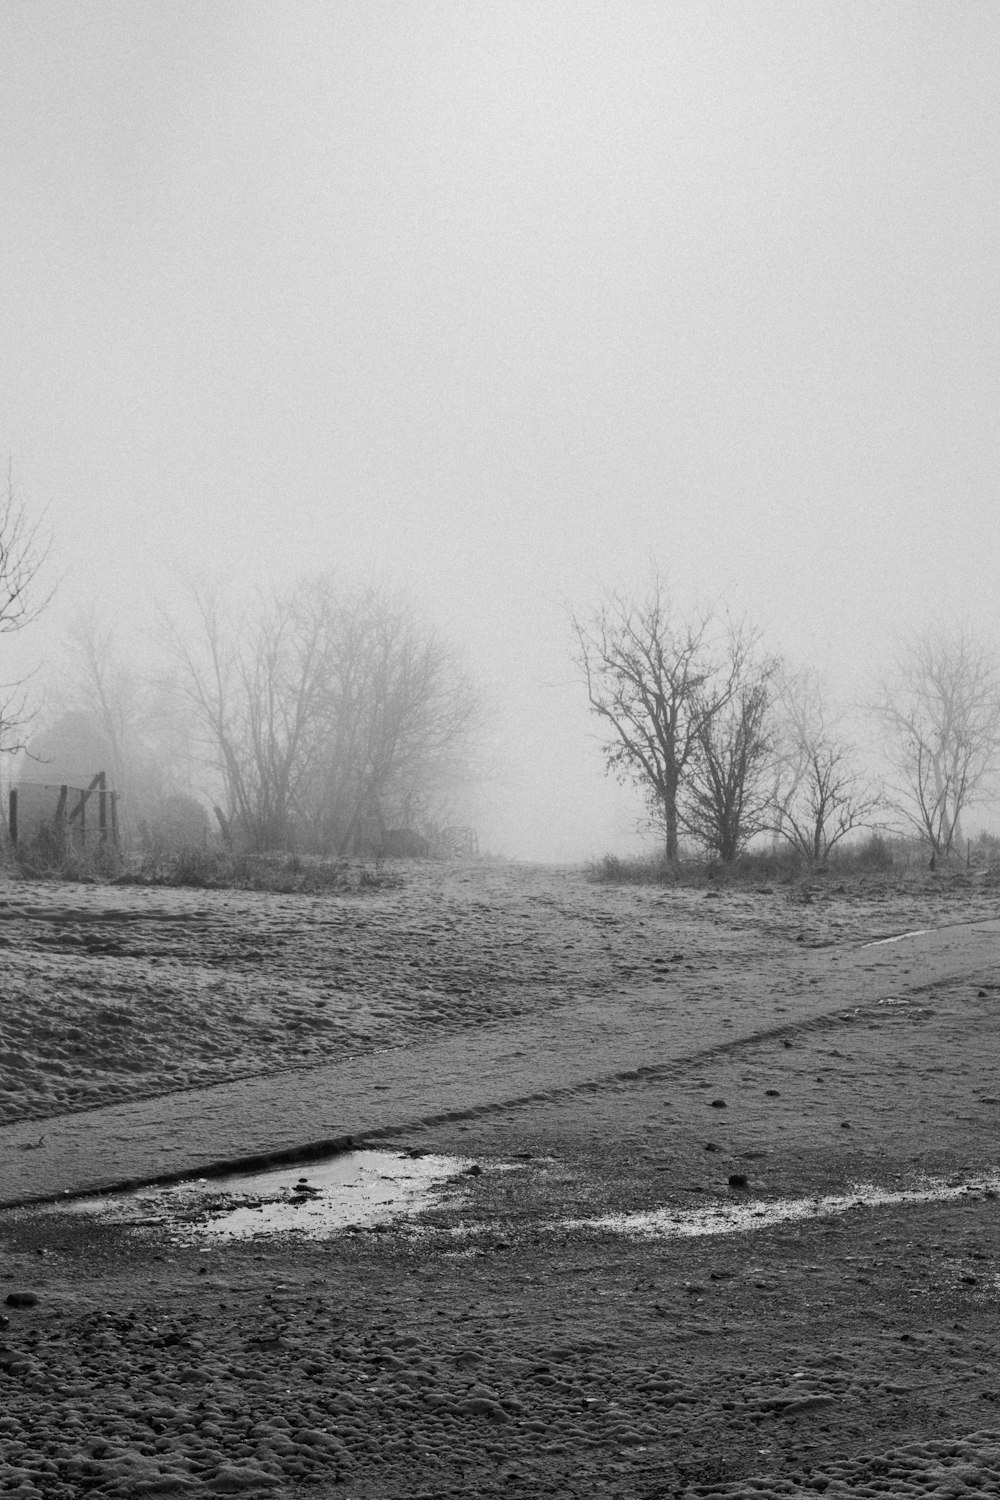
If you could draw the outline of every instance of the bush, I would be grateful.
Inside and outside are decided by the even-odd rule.
[[[892,843],[885,835],[875,832],[861,843],[839,846],[831,853],[830,864],[843,873],[888,873],[896,868],[897,862]]]
[[[678,868],[669,863],[664,854],[646,855],[624,859],[607,853],[598,860],[590,861],[586,867],[587,878],[596,883],[615,884],[675,884],[678,877]]]
[[[1000,837],[986,832],[981,832],[977,837],[972,847],[974,863],[992,873],[1000,869]]]
[[[629,858],[607,855],[587,865],[588,878],[600,884],[675,884],[695,887],[707,884],[753,886],[763,882],[788,884],[835,872],[842,875],[884,873],[898,868],[898,856],[889,840],[877,834],[859,844],[837,846],[831,853],[826,865],[815,868],[789,843],[746,851],[735,861],[727,863],[703,855],[689,854],[676,865],[671,865],[662,853]]]
[[[786,842],[778,847],[747,851],[729,867],[713,861],[708,872],[711,878],[749,884],[767,881],[790,883],[803,876],[816,873],[798,851]]]
[[[121,853],[110,843],[86,847],[69,838],[57,825],[43,824],[29,839],[20,841],[13,851],[14,868],[17,874],[26,879],[91,882],[113,879],[122,871]]]
[[[379,860],[371,864],[343,859],[331,860],[285,855],[243,854],[206,850],[202,845],[180,849],[170,854],[159,853],[142,859],[119,879],[119,883],[159,886],[251,890],[284,894],[309,893],[349,893],[365,890],[396,888],[404,883],[398,873],[387,871]]]
[[[135,839],[142,853],[146,856],[181,854],[186,851],[209,847],[209,818],[202,804],[194,797],[181,793],[172,793],[153,799],[135,823]]]

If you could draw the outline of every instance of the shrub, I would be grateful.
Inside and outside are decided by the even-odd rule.
[[[135,821],[135,839],[144,856],[179,853],[197,848],[206,848],[209,844],[209,819],[203,805],[194,797],[181,793],[173,793],[154,799]]]
[[[678,868],[669,863],[664,854],[643,855],[625,859],[607,853],[599,859],[589,862],[586,868],[587,878],[596,883],[615,884],[674,884],[678,877]]]
[[[891,842],[881,833],[875,832],[858,845],[846,845],[835,850],[831,861],[839,870],[869,873],[887,873],[895,868],[896,862]]]
[[[284,894],[329,892],[342,894],[365,890],[395,888],[404,883],[398,873],[387,871],[378,860],[373,864],[343,859],[329,860],[288,855],[239,854],[196,847],[181,848],[172,854],[159,853],[141,860],[121,878],[121,883],[161,886],[252,890]]]
[[[121,872],[123,862],[119,851],[111,844],[83,846],[68,838],[58,826],[43,824],[29,839],[20,841],[13,851],[14,866],[17,874],[28,879],[91,882],[113,879]]]

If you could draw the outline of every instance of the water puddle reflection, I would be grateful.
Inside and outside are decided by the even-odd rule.
[[[467,1171],[472,1163],[462,1158],[416,1153],[356,1151],[325,1160],[253,1173],[189,1181],[56,1205],[50,1212],[97,1215],[104,1223],[161,1231],[177,1242],[231,1241],[290,1233],[309,1238],[322,1238],[341,1230],[368,1228],[420,1212],[436,1203],[434,1189]]]
[[[317,1162],[219,1178],[194,1180],[50,1205],[43,1213],[97,1216],[103,1223],[154,1234],[176,1244],[207,1245],[285,1235],[317,1240],[339,1233],[395,1228],[410,1232],[403,1222],[432,1207],[463,1208],[460,1179],[469,1180],[481,1170],[466,1158],[416,1153],[355,1151]],[[745,1233],[781,1224],[822,1219],[858,1210],[952,1201],[966,1197],[1000,1198],[1000,1171],[969,1178],[922,1178],[909,1188],[889,1189],[866,1183],[855,1184],[845,1193],[761,1201],[736,1188],[732,1198],[696,1208],[669,1207],[568,1219],[536,1219],[532,1230],[584,1230],[653,1238],[686,1238]],[[435,1226],[453,1240],[496,1230],[495,1224],[460,1222]],[[514,1171],[525,1164],[489,1162],[490,1173]]]
[[[628,1214],[613,1214],[594,1218],[563,1221],[558,1227],[612,1231],[637,1236],[674,1238],[743,1233],[783,1223],[833,1216],[863,1208],[896,1207],[909,1204],[943,1202],[969,1195],[1000,1195],[1000,1173],[965,1181],[927,1179],[919,1186],[910,1189],[890,1190],[867,1184],[855,1184],[847,1194],[756,1202],[749,1200],[689,1210],[666,1208]]]
[[[921,936],[926,934],[931,929],[919,929],[905,932],[865,943],[861,946],[866,949],[876,946],[883,946],[897,943],[907,939]]]

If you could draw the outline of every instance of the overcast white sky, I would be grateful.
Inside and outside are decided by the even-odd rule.
[[[580,858],[628,843],[635,805],[606,785],[569,653],[561,600],[586,601],[603,582],[641,582],[653,557],[685,598],[724,596],[760,617],[774,646],[853,681],[885,655],[888,630],[953,610],[987,630],[997,616],[1000,165],[1000,10],[993,0],[740,0],[409,0],[186,0],[4,0],[0,14],[0,444],[33,504],[48,503],[64,580],[57,605],[25,649],[54,652],[66,613],[88,598],[107,606],[130,643],[176,562],[259,583],[325,566],[402,581],[463,645],[496,704],[506,770],[473,811],[487,846],[523,857]]]

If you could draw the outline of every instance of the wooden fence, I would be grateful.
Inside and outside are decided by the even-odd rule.
[[[106,772],[96,774],[86,788],[68,784],[35,782],[26,783],[26,787],[38,787],[59,792],[54,815],[45,821],[52,831],[79,847],[86,848],[88,836],[96,835],[99,847],[118,846],[118,793],[108,788]],[[20,837],[19,814],[19,788],[11,788],[8,801],[8,823],[11,842],[16,848]]]

